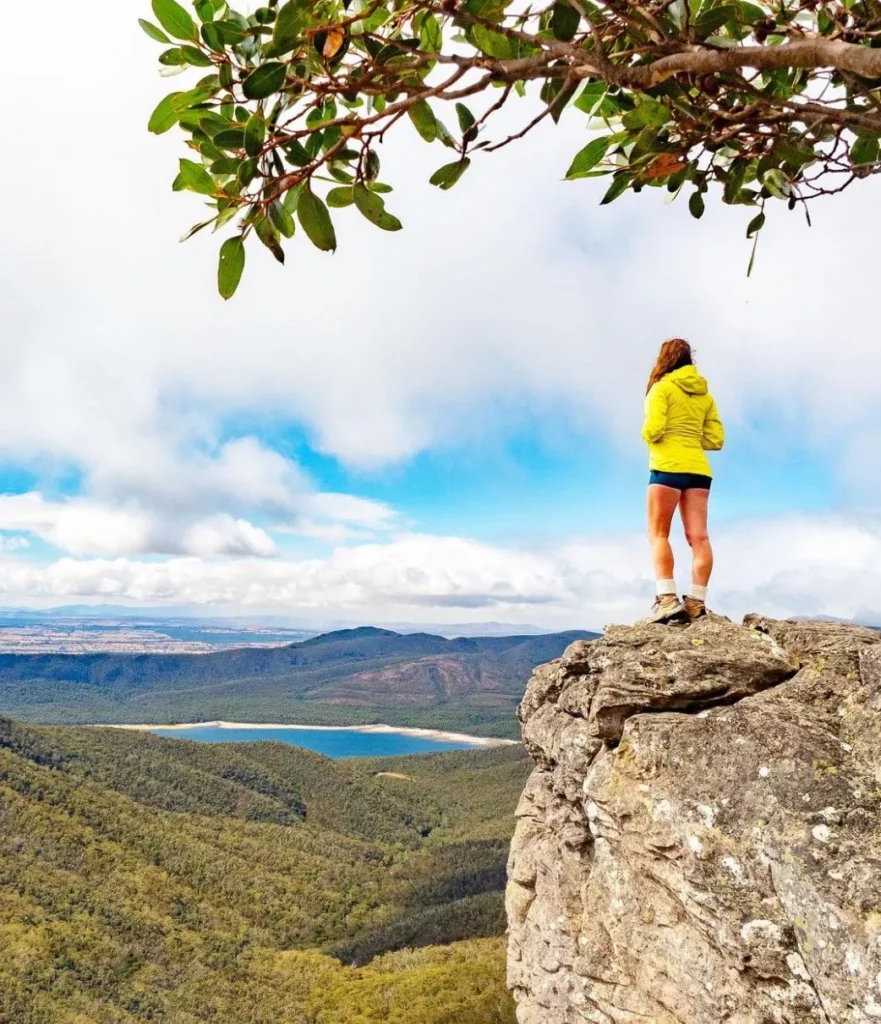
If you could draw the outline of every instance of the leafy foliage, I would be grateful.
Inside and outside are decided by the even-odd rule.
[[[388,1021],[413,1024],[513,1024],[513,1007],[504,987],[504,953],[499,936],[503,928],[500,885],[516,799],[532,765],[521,748],[417,758],[337,762],[275,743],[209,746],[116,731],[27,727],[0,717],[0,1020],[26,1024],[126,1024],[164,1019],[180,1024],[222,1020],[253,1024],[377,1024]],[[496,802],[492,816],[486,797],[470,790],[477,773]],[[347,967],[328,953],[346,953]]]
[[[762,208],[773,198],[793,208],[881,170],[881,27],[876,0],[672,0],[561,0],[536,7],[500,0],[274,0],[247,17],[221,0],[194,0],[198,21],[174,0],[152,0],[157,24],[139,20],[147,36],[166,47],[158,58],[165,74],[210,68],[192,87],[162,99],[149,121],[150,130],[162,134],[178,124],[198,161],[184,160],[174,187],[209,196],[213,216],[190,231],[236,221],[237,239],[254,235],[283,263],[283,241],[292,237],[294,210],[309,241],[326,252],[337,246],[330,209],[351,205],[384,231],[401,227],[378,194],[392,189],[379,181],[379,150],[387,132],[407,121],[426,143],[438,142],[453,152],[430,179],[445,191],[459,182],[477,150],[492,151],[521,137],[548,116],[557,122],[568,106],[578,111],[597,135],[575,158],[566,177],[613,176],[603,203],[650,186],[688,192],[690,211],[700,218],[710,186],[719,185],[724,203]],[[540,112],[511,136],[493,139],[491,132],[498,111],[533,82],[540,82]],[[221,250],[220,291],[228,299],[239,285],[244,249],[227,245]],[[455,106],[454,130],[438,116],[442,108]],[[482,104],[477,114],[463,102],[472,96]]]

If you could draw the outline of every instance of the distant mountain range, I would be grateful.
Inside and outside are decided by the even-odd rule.
[[[7,606],[0,606],[0,626],[9,621],[32,624],[54,624],[58,622],[90,624],[117,623],[149,625],[159,628],[177,625],[189,629],[199,626],[227,629],[278,629],[309,635],[351,627],[350,623],[339,620],[325,620],[318,625],[288,615],[266,614],[206,615],[204,609],[188,607],[141,607],[121,605],[97,604],[60,606],[43,609]],[[387,622],[384,627],[397,632],[406,633],[430,631],[446,637],[528,635],[546,634],[553,631],[533,624],[517,624],[491,621],[492,622],[436,624],[405,622]]]
[[[370,626],[332,632],[282,647],[225,650],[204,654],[0,654],[0,713],[37,723],[170,723],[218,720],[312,724],[362,724],[379,722],[514,737],[519,734],[514,714],[533,666],[559,656],[571,641],[596,637],[586,630],[536,635],[447,638],[429,633],[404,634]]]

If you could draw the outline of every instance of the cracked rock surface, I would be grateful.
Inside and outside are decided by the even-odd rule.
[[[507,901],[509,936],[508,974],[520,1024],[802,1024],[874,1024],[881,1015],[881,633],[841,623],[776,621],[749,615],[742,626],[713,615],[686,627],[611,626],[601,640],[575,642],[560,659],[535,670],[520,708],[524,740],[537,765],[521,798],[509,862]]]

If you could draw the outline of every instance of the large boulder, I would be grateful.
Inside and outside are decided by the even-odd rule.
[[[714,616],[685,627],[612,627],[598,641],[574,643],[559,660],[535,669],[520,710],[524,741],[538,764],[521,799],[508,868],[509,978],[521,1024],[794,1024],[802,1022],[868,1024],[881,1021],[881,637],[871,629],[825,622],[779,622],[749,615],[742,626]]]

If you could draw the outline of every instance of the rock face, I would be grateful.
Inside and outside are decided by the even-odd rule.
[[[572,643],[561,659],[535,669],[520,710],[524,740],[537,765],[520,802],[508,869],[509,983],[517,1002],[519,1024],[802,1024],[872,1024],[881,1018],[881,635],[871,630],[836,623],[775,621],[749,615],[742,626],[714,616],[685,627],[610,627],[602,639]]]

